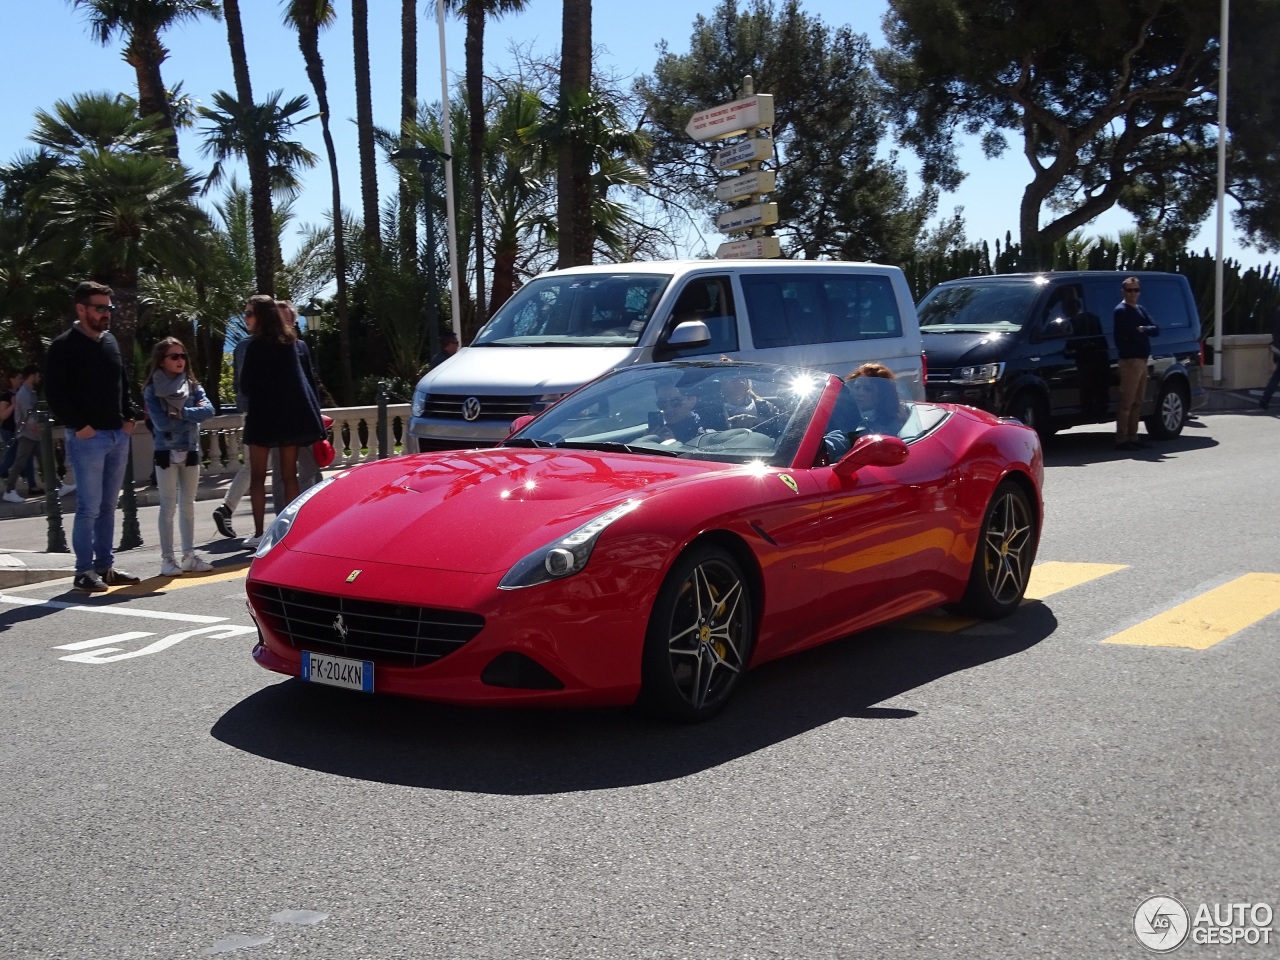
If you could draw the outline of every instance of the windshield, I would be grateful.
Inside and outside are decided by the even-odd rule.
[[[500,308],[474,339],[473,346],[635,346],[672,276],[668,274],[608,274],[592,273],[556,275],[536,278],[524,286]]]
[[[935,287],[918,306],[920,327],[928,332],[947,332],[952,330],[1012,332],[1021,328],[1031,315],[1031,307],[1042,291],[1042,285],[1026,279],[1003,281],[997,280],[971,283],[955,282]]]
[[[821,392],[830,379],[827,375],[793,368],[756,364],[706,362],[645,365],[614,372],[577,391],[505,441],[504,445],[610,450],[739,463],[760,461],[776,465],[789,465],[809,423]]]

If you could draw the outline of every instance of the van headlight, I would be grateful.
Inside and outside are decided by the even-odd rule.
[[[957,368],[954,377],[954,381],[968,384],[991,383],[998,381],[1003,373],[1004,363],[992,363],[986,364],[966,366]]]
[[[500,581],[499,589],[514,590],[570,576],[579,572],[585,567],[600,535],[610,524],[638,507],[640,500],[630,500],[603,513],[566,535],[550,542],[517,562]]]
[[[414,393],[411,406],[411,415],[416,418],[423,415],[429,396],[425,389],[417,388]]]

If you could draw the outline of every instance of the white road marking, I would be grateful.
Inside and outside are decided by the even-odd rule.
[[[83,650],[115,643],[121,643],[152,636],[151,632],[127,632],[106,637],[75,642],[63,645],[56,646],[52,649],[74,651]]]
[[[197,624],[212,624],[226,622],[229,618],[165,612],[141,609],[132,606],[122,607],[79,604],[53,600],[43,600],[0,593],[0,603],[104,614],[119,616],[172,621]]]
[[[195,636],[205,635],[210,639],[226,639],[256,632],[254,628],[230,625],[205,627],[167,636],[135,651],[119,652],[119,647],[105,647],[101,649],[89,650],[60,658],[64,661],[93,664],[106,664],[160,652],[185,640]],[[103,641],[92,641],[98,643],[120,638],[103,638]],[[140,636],[151,636],[145,633]]]

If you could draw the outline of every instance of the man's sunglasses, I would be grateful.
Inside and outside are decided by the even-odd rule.
[[[1123,292],[1140,292],[1140,287],[1134,287],[1131,286],[1127,287],[1122,287]]]
[[[104,305],[98,304],[91,303],[87,304],[88,308],[99,314],[110,314],[115,312],[116,308],[115,304],[108,304]]]

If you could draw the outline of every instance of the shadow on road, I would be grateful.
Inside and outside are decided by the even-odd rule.
[[[1045,467],[1085,466],[1096,463],[1119,460],[1159,461],[1181,454],[1217,447],[1220,443],[1207,433],[1207,425],[1202,421],[1191,420],[1187,423],[1182,434],[1175,438],[1163,441],[1154,440],[1144,435],[1138,438],[1149,446],[1136,451],[1121,451],[1114,448],[1114,434],[1097,431],[1059,433],[1043,443]]]
[[[1022,652],[1049,636],[1058,624],[1048,606],[1030,601],[1010,618],[957,633],[929,633],[893,628],[876,629],[757,669],[750,674],[730,705],[714,720],[695,726],[676,726],[653,720],[635,710],[500,710],[451,707],[392,697],[373,697],[291,681],[271,685],[234,706],[212,727],[211,735],[230,746],[277,761],[341,776],[414,787],[508,795],[542,794],[612,788],[675,779],[715,767],[839,719],[892,720],[916,717],[914,710],[875,706],[942,677]]]

